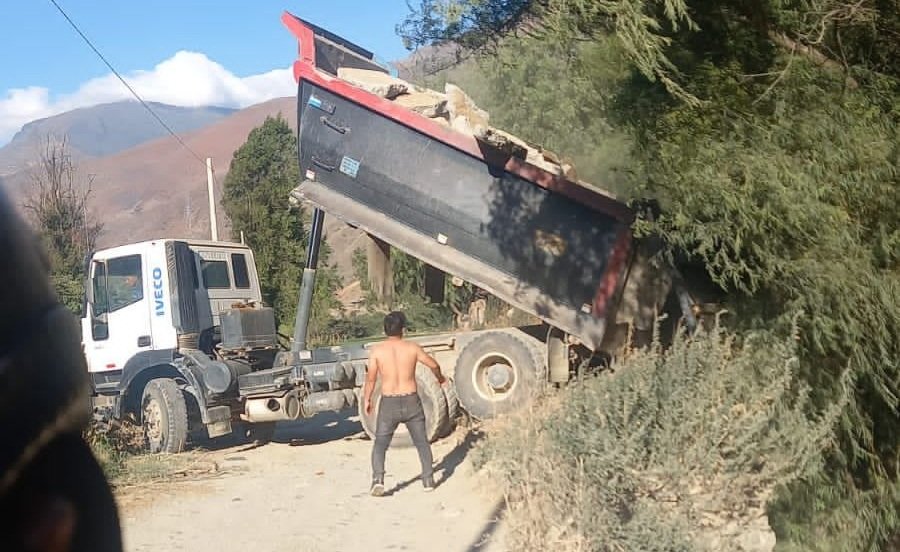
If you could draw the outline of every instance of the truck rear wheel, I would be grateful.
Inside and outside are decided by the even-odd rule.
[[[454,384],[462,406],[470,416],[482,420],[517,410],[527,405],[533,397],[536,390],[540,361],[525,342],[508,333],[490,332],[481,335],[465,346],[458,359],[454,374]]]
[[[417,367],[416,375],[417,391],[422,403],[426,422],[426,432],[429,442],[433,442],[439,438],[448,424],[448,416],[447,403],[444,392],[433,373],[428,369],[421,365]],[[372,397],[374,407],[370,415],[366,415],[364,408],[364,400],[358,401],[359,414],[362,425],[369,438],[374,439],[375,435],[377,417],[381,398],[380,381],[377,381]],[[391,443],[391,447],[405,448],[413,445],[411,437],[404,424],[400,424],[395,432]]]
[[[141,406],[141,418],[144,441],[148,451],[152,453],[178,453],[184,450],[187,439],[188,429],[186,401],[182,392],[174,380],[167,378],[157,378],[149,381],[143,391]]]

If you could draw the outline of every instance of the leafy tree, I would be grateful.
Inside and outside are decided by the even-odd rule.
[[[364,301],[372,310],[402,309],[406,315],[410,331],[449,329],[452,322],[452,313],[449,307],[449,301],[461,301],[457,289],[447,284],[444,303],[429,302],[425,296],[424,278],[425,266],[421,261],[394,248],[390,251],[393,276],[393,302],[389,305],[380,305],[368,282],[367,258],[364,250],[360,248],[353,252],[352,263],[355,277],[359,280],[365,293]],[[382,331],[380,319],[376,323],[372,323],[371,316],[366,317],[357,317],[358,326],[365,326],[355,329],[357,336],[380,335]]]
[[[24,201],[24,207],[41,238],[49,258],[52,282],[62,303],[75,313],[80,313],[83,301],[86,258],[95,247],[103,227],[88,211],[93,177],[83,178],[79,175],[67,146],[67,140],[56,141],[48,137],[38,162],[30,176],[30,196]]]
[[[873,549],[897,528],[896,503],[886,499],[897,485],[897,444],[900,440],[897,394],[900,372],[900,282],[895,255],[899,228],[894,206],[900,195],[896,166],[897,127],[875,103],[858,92],[843,90],[844,81],[796,59],[790,73],[769,93],[762,85],[738,91],[736,70],[708,68],[709,94],[730,97],[726,112],[681,106],[666,110],[652,125],[641,122],[648,170],[644,191],[660,198],[666,211],[654,229],[703,262],[712,276],[730,293],[743,327],[784,327],[793,312],[801,312],[802,377],[814,386],[819,404],[829,404],[837,393],[839,376],[848,367],[855,376],[858,394],[845,411],[840,430],[841,446],[831,452],[831,473],[817,484],[822,499],[803,498],[808,505],[809,526],[828,527],[836,537]],[[832,517],[835,493],[846,503],[870,506],[851,509],[861,514],[857,532],[847,531],[847,521]],[[794,488],[801,497],[812,492],[801,484]]]
[[[829,449],[823,471],[785,488],[774,508],[773,525],[799,547],[874,551],[900,529],[900,256],[900,169],[900,4],[887,0],[767,0],[707,2],[683,0],[602,2],[593,0],[490,1],[449,0],[423,3],[400,28],[412,45],[450,39],[495,54],[482,60],[479,69],[501,70],[501,83],[488,78],[474,99],[491,109],[497,123],[523,121],[523,134],[568,146],[553,114],[568,122],[581,105],[628,140],[620,162],[631,167],[627,194],[659,199],[664,213],[653,221],[639,221],[636,230],[664,235],[673,255],[701,263],[709,276],[728,292],[736,328],[789,334],[793,317],[798,313],[801,364],[796,374],[811,388],[816,407],[831,405],[840,394],[842,375],[848,369],[855,382],[855,394],[843,411],[836,446]],[[516,70],[528,67],[535,39],[556,57],[556,67],[580,69],[569,73],[578,84],[559,84],[570,94],[554,104],[529,95],[546,88],[547,75]],[[586,150],[609,136],[595,128],[573,125]],[[615,51],[625,70],[616,73]]]
[[[263,124],[251,131],[245,143],[235,152],[224,185],[223,205],[236,234],[243,231],[247,242],[254,252],[259,273],[264,301],[274,307],[279,331],[290,334],[293,328],[299,290],[309,237],[305,224],[305,210],[301,207],[292,207],[288,200],[290,191],[299,183],[296,136],[281,115],[277,117],[267,117]],[[310,336],[314,337],[328,324],[332,310],[339,306],[334,293],[340,284],[338,275],[327,263],[329,250],[323,241],[313,303]]]

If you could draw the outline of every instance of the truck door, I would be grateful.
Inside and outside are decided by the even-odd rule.
[[[152,292],[145,274],[141,255],[134,254],[92,262],[91,270],[92,303],[88,303],[85,337],[85,354],[91,373],[121,371],[130,358],[142,351],[152,349],[151,314]]]

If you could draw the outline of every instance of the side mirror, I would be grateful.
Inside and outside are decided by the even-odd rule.
[[[87,302],[90,306],[94,304],[94,296],[93,281],[91,278],[87,278],[85,285],[85,294]],[[87,308],[90,309],[90,307]]]

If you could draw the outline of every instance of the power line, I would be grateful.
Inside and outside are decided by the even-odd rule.
[[[174,138],[201,163],[206,167],[206,161],[183,141],[184,140],[168,126],[158,114],[140,96],[94,45],[57,2],[56,0],[49,0],[80,36],[84,41],[128,90],[168,133]]]

